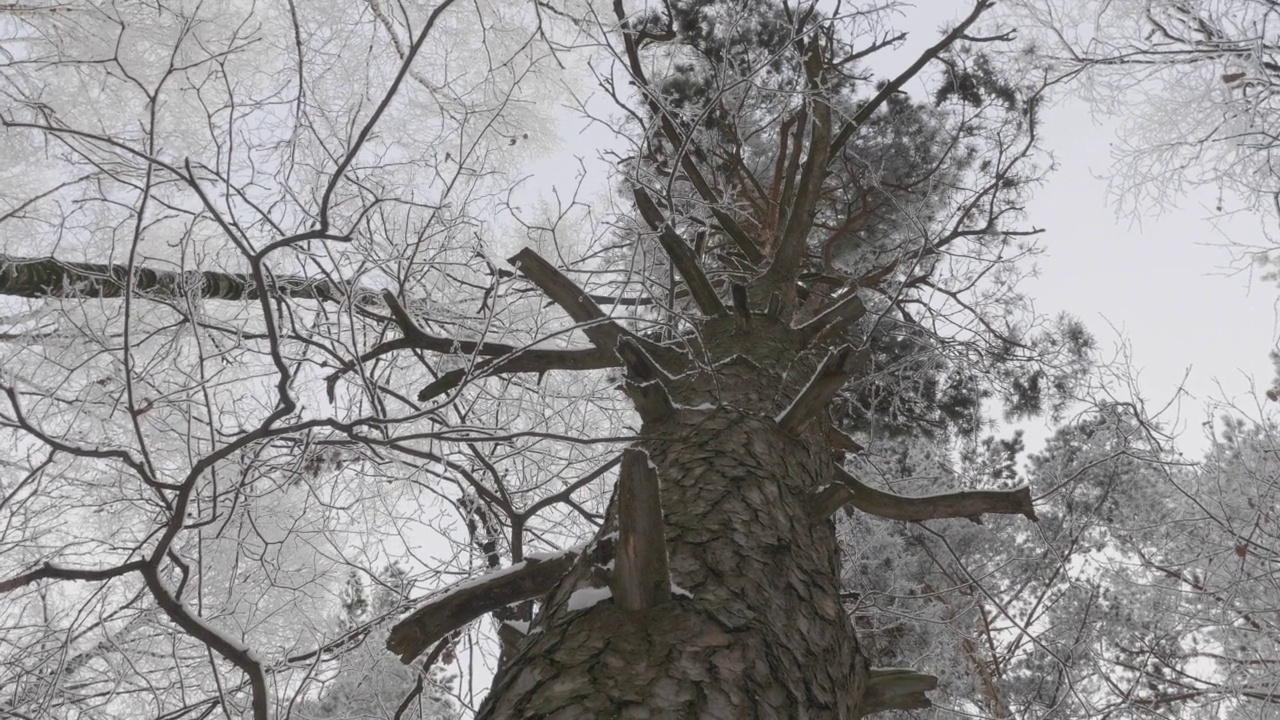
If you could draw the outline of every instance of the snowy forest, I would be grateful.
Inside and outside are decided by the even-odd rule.
[[[1248,408],[1205,416],[1209,449],[1183,455],[1176,429],[1134,389],[1131,369],[1103,351],[1092,326],[1071,314],[1041,314],[1023,284],[1036,273],[1044,229],[1027,207],[1055,166],[1041,118],[1066,96],[1125,119],[1115,172],[1127,211],[1144,212],[1207,186],[1273,229],[1279,217],[1280,7],[1269,0],[979,0],[911,6],[859,0],[24,0],[0,5],[0,719],[230,720],[691,718],[1280,719],[1280,383]],[[1276,288],[1278,255],[1264,248],[1243,255]]]

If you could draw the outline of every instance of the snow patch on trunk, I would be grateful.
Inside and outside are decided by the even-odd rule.
[[[611,589],[607,587],[600,588],[588,587],[576,589],[569,597],[567,608],[570,612],[587,609],[595,605],[600,602],[611,598],[612,594]]]

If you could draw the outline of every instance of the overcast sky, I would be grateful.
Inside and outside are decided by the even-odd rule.
[[[1152,414],[1169,405],[1158,417],[1168,430],[1178,434],[1178,448],[1193,458],[1208,446],[1203,424],[1211,415],[1209,408],[1230,402],[1251,418],[1280,408],[1263,397],[1276,376],[1267,353],[1277,345],[1277,303],[1280,293],[1277,283],[1263,280],[1259,269],[1234,260],[1230,245],[1259,246],[1267,244],[1262,223],[1276,224],[1276,219],[1240,214],[1225,218],[1217,210],[1217,188],[1208,188],[1170,208],[1147,208],[1140,218],[1119,217],[1113,189],[1125,183],[1112,183],[1112,146],[1117,140],[1115,118],[1095,118],[1086,103],[1070,98],[1060,99],[1042,112],[1041,145],[1053,154],[1056,165],[1027,208],[1029,225],[1046,230],[1038,240],[1045,253],[1035,261],[1041,273],[1022,286],[1042,315],[1067,312],[1083,320],[1098,341],[1100,358],[1131,361],[1138,392]],[[970,4],[925,0],[906,10],[907,41],[885,65],[882,72],[897,73],[940,37],[941,26],[969,12]],[[1035,451],[1045,433],[1028,430],[1028,448]],[[1225,198],[1224,210],[1234,209],[1230,198]]]
[[[1224,217],[1216,211],[1216,191],[1209,187],[1173,208],[1155,209],[1136,219],[1118,217],[1109,179],[1114,128],[1091,117],[1089,109],[1080,102],[1065,102],[1044,113],[1043,144],[1054,153],[1058,165],[1027,209],[1033,225],[1045,228],[1040,275],[1025,286],[1042,313],[1070,312],[1085,321],[1098,339],[1103,357],[1118,356],[1120,345],[1126,344],[1140,391],[1152,412],[1180,398],[1180,414],[1175,407],[1160,419],[1180,432],[1179,447],[1190,456],[1207,446],[1202,424],[1208,417],[1208,406],[1230,402],[1255,418],[1268,404],[1263,395],[1275,377],[1267,352],[1276,347],[1278,287],[1246,262],[1234,258],[1230,245],[1265,245],[1262,222],[1271,220],[1246,214]]]

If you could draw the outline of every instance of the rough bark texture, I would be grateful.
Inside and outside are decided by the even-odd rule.
[[[773,419],[811,374],[825,351],[802,353],[800,333],[759,314],[746,323],[723,317],[706,322],[701,356],[716,362],[668,383],[678,411],[661,421],[645,424],[638,446],[648,452],[660,480],[673,593],[670,601],[637,613],[626,612],[609,599],[587,604],[605,593],[617,524],[615,501],[606,523],[574,567],[548,597],[532,629],[478,715],[482,718],[857,718],[869,673],[839,599],[838,553],[832,523],[811,517],[809,494],[831,481],[831,451],[824,434],[815,428],[790,436]]]

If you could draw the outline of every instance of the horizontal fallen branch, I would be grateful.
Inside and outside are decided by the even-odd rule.
[[[530,558],[522,562],[461,583],[425,600],[423,605],[392,626],[386,645],[387,649],[399,656],[403,663],[408,664],[442,638],[485,614],[515,603],[541,596],[550,591],[577,559],[577,552],[567,551],[541,559]]]
[[[979,519],[983,514],[1018,514],[1037,522],[1029,487],[1006,490],[972,490],[913,497],[902,496],[870,487],[839,466],[834,469],[836,482],[819,492],[814,499],[814,516],[824,519],[845,505],[850,505],[866,513],[889,519],[909,522],[953,518]]]
[[[129,265],[69,262],[50,257],[28,258],[0,255],[0,295],[40,299],[123,298],[131,280],[135,296],[169,299],[183,298],[189,293],[206,300],[244,301],[258,299],[258,288],[251,274],[208,271],[177,271],[135,266],[131,275]],[[285,297],[336,302],[353,295],[374,295],[370,292],[362,293],[358,288],[341,286],[330,281],[288,276],[270,277],[268,291]]]

